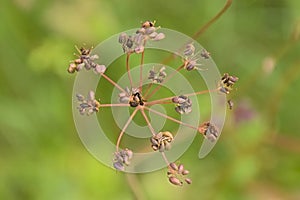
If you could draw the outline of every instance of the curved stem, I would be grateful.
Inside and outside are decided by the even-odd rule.
[[[226,2],[222,9],[209,21],[204,25],[194,34],[192,38],[195,39],[196,39],[202,34],[216,21],[224,14],[231,5],[232,4],[232,0],[226,0]]]
[[[231,5],[233,0],[226,0],[226,2],[222,9],[210,20],[205,24],[198,29],[198,31],[191,37],[195,40],[202,34],[214,23],[226,12]],[[161,63],[167,64],[165,63],[169,63],[173,58],[173,55],[171,55],[164,59],[165,60]],[[191,40],[190,42],[192,42]]]
[[[174,122],[182,125],[193,129],[198,130],[198,127],[195,127],[191,125],[180,121],[176,119],[162,113],[147,107],[143,107],[148,110],[149,110],[149,111],[154,113],[160,116],[168,119]]]
[[[139,109],[138,106],[133,112],[124,126],[120,134],[119,135],[118,139],[117,140],[116,149],[117,153],[119,151],[119,147],[120,143],[122,137],[125,132],[125,131],[132,120],[133,118],[136,114]]]

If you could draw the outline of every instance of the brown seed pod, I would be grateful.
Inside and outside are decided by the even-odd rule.
[[[184,167],[181,163],[178,167],[178,174],[182,174],[182,173],[184,169]]]
[[[170,168],[176,171],[178,170],[178,166],[174,163],[170,163],[169,166]]]
[[[169,182],[173,184],[174,185],[182,186],[183,183],[177,178],[173,176],[172,176],[170,177],[169,178]]]
[[[181,174],[184,175],[188,175],[189,173],[189,171],[187,170],[183,170]]]
[[[192,184],[192,180],[190,178],[186,178],[185,181],[187,184]]]

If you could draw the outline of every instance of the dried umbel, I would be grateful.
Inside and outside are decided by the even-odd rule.
[[[212,142],[215,142],[217,139],[219,135],[219,132],[217,127],[213,124],[209,122],[205,122],[203,123],[199,126],[198,131],[202,134],[209,140]]]
[[[154,66],[153,69],[150,70],[149,73],[148,79],[152,81],[154,83],[162,83],[167,75],[165,71],[166,67],[165,69],[165,66],[162,67],[158,70],[160,71],[155,71]]]
[[[125,170],[125,166],[128,166],[130,164],[130,160],[131,160],[133,156],[133,152],[130,150],[126,148],[126,149],[119,151],[114,153],[114,156],[113,165],[116,170],[123,171]]]
[[[137,31],[131,35],[124,33],[120,34],[117,42],[121,45],[126,57],[125,66],[130,85],[124,89],[125,85],[120,85],[112,79],[106,73],[106,66],[95,63],[99,56],[96,54],[93,55],[92,48],[88,49],[84,48],[77,49],[79,53],[78,58],[72,61],[69,66],[68,72],[73,73],[82,69],[91,70],[91,69],[115,87],[120,90],[118,97],[111,102],[115,102],[119,98],[119,103],[102,104],[96,100],[94,92],[91,90],[86,98],[80,94],[75,95],[79,102],[78,110],[82,114],[89,115],[102,109],[116,107],[126,107],[132,111],[127,121],[121,129],[116,142],[116,150],[113,154],[112,164],[115,169],[121,171],[131,171],[133,168],[125,169],[130,163],[133,156],[133,152],[127,148],[120,151],[122,138],[126,133],[127,129],[135,117],[143,117],[152,134],[150,140],[152,149],[163,156],[164,160],[168,166],[168,170],[167,174],[170,184],[181,186],[185,183],[191,184],[192,180],[186,177],[190,172],[184,168],[183,164],[170,163],[167,157],[166,151],[170,149],[173,141],[173,136],[171,132],[167,131],[162,131],[157,133],[152,125],[153,121],[149,120],[144,110],[146,110],[180,125],[199,131],[203,136],[212,142],[216,141],[220,134],[216,126],[210,122],[205,122],[199,126],[195,126],[184,122],[160,112],[154,108],[149,107],[155,105],[175,104],[175,110],[180,114],[189,114],[192,110],[192,105],[191,96],[196,96],[202,94],[219,91],[227,94],[231,91],[233,86],[238,79],[237,77],[231,76],[226,73],[221,79],[217,88],[213,90],[198,91],[190,94],[184,94],[177,96],[171,96],[160,99],[155,99],[157,91],[164,86],[160,83],[165,83],[182,70],[191,72],[197,70],[204,70],[199,67],[204,63],[208,63],[204,59],[210,59],[210,53],[203,49],[196,49],[193,43],[188,43],[182,53],[182,61],[178,67],[170,74],[166,74],[166,67],[161,64],[159,68],[150,68],[148,77],[144,76],[145,69],[144,56],[145,46],[148,41],[158,41],[164,38],[164,34],[158,32],[159,28],[155,26],[155,22],[145,21]],[[130,56],[141,53],[140,68],[139,78],[132,72]],[[228,106],[232,109],[233,103],[228,101]],[[187,86],[182,84],[182,91]],[[144,87],[146,81],[151,83]],[[105,95],[103,100],[107,100],[107,95]],[[139,111],[141,115],[136,115]]]
[[[169,179],[169,182],[173,184],[174,185],[182,186],[184,182],[191,185],[192,181],[190,178],[186,178],[186,175],[190,174],[189,173],[189,171],[185,169],[183,164],[176,165],[178,164],[175,163],[170,163],[168,167],[168,170],[167,175]]]
[[[231,76],[227,73],[225,73],[221,79],[221,82],[220,80],[218,90],[223,93],[228,94],[229,94],[232,89],[233,89],[233,85],[237,82],[239,78],[234,76]]]
[[[155,22],[147,21],[143,23],[141,28],[137,30],[135,34],[131,36],[132,35],[128,35],[125,33],[121,33],[119,37],[119,42],[122,46],[124,53],[130,54],[131,53],[136,53],[138,54],[144,52],[146,41],[149,40],[157,41],[161,40],[165,38],[165,34],[156,32],[160,27],[155,27]]]
[[[155,151],[159,150],[160,152],[164,152],[165,150],[169,150],[171,147],[171,143],[173,139],[173,135],[168,131],[164,131],[166,132],[160,132],[157,134],[151,137],[150,142],[151,140],[151,145],[153,150]]]
[[[191,112],[192,110],[192,102],[187,96],[182,95],[172,98],[172,102],[176,104],[176,109],[175,107],[176,112],[178,112],[180,114],[187,114]]]
[[[92,48],[88,49],[86,49],[83,47],[82,46],[79,50],[76,46],[76,48],[80,54],[76,56],[79,57],[71,62],[67,71],[70,73],[74,73],[76,71],[78,72],[84,68],[87,70],[93,69],[95,73],[99,74],[104,73],[106,69],[105,65],[100,65],[94,62],[94,61],[98,59],[99,57],[97,54],[91,55],[91,52]]]
[[[79,94],[76,95],[77,99],[79,103],[79,106],[77,107],[80,113],[80,114],[84,115],[85,114],[90,115],[94,113],[94,112],[98,112],[100,107],[100,99],[98,102],[95,98],[95,93],[92,91],[90,91],[87,98],[86,99],[83,95]]]

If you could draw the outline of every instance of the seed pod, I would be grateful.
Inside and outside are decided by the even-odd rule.
[[[158,33],[155,38],[153,38],[154,41],[158,41],[164,39],[165,37],[166,36],[162,33]]]
[[[74,62],[75,64],[79,64],[82,63],[82,60],[78,58],[79,59],[75,59]]]
[[[116,170],[123,171],[125,170],[125,168],[122,163],[118,162],[114,162],[113,165],[113,166]]]
[[[182,174],[182,173],[184,169],[184,167],[181,163],[178,167],[178,174]]]
[[[189,171],[187,170],[183,170],[182,173],[182,175],[188,175],[189,173]]]
[[[169,182],[175,185],[183,186],[182,185],[183,183],[177,178],[173,176],[172,176],[170,177],[169,178]]]
[[[76,64],[74,63],[70,63],[69,66],[68,70],[66,70],[70,73],[74,73],[76,68]]]
[[[178,166],[174,163],[170,163],[169,165],[171,169],[172,169],[176,171],[178,170]]]
[[[126,43],[124,42],[126,42],[128,37],[126,33],[121,33],[119,37],[119,41],[118,39],[119,43],[124,44]]]
[[[186,178],[185,181],[187,184],[192,184],[192,180],[190,178]]]

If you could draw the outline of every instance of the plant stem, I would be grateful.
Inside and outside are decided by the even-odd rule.
[[[139,109],[138,106],[133,112],[124,126],[120,134],[119,135],[118,139],[117,140],[116,149],[117,153],[119,151],[119,147],[120,143],[122,137],[125,132],[125,131],[132,120],[133,118],[136,114]]]
[[[157,135],[156,134],[156,133],[149,120],[146,114],[145,113],[144,109],[143,108],[140,110],[145,120],[146,121],[149,128],[153,136]]]
[[[148,102],[145,102],[145,105],[150,106],[148,105],[162,104],[173,103],[171,102],[167,102],[173,99],[173,98],[177,96],[172,96],[170,97],[165,98],[152,101]],[[211,92],[215,92],[219,90],[217,89],[213,90],[205,90],[193,93],[188,94],[184,94],[184,96],[193,96],[207,93]]]
[[[130,53],[127,53],[126,60],[126,68],[128,76],[130,83],[131,89],[133,86],[132,77],[131,76],[129,63]]]
[[[144,56],[144,52],[146,51],[143,51],[141,57],[140,72],[140,78],[139,87],[139,91],[142,91],[142,87],[143,75],[142,76],[143,72]],[[145,43],[144,44],[145,46]]]
[[[162,113],[147,107],[143,107],[148,110],[149,110],[149,111],[154,113],[160,116],[168,119],[174,122],[190,128],[193,129],[198,130],[198,127],[195,127],[191,125],[180,121],[176,119]]]
[[[121,103],[119,104],[100,104],[100,107],[127,107],[131,105],[128,104]]]
[[[120,91],[125,92],[127,92],[116,83],[111,79],[103,73],[101,73],[101,76],[111,83],[113,86],[117,87]]]
[[[194,34],[192,38],[195,40],[198,39],[201,34],[202,34],[214,23],[226,12],[231,5],[233,0],[226,0],[226,2],[222,9],[210,20],[205,24],[199,28],[197,32]],[[173,55],[170,55],[162,61],[163,64],[167,64],[168,63],[173,59]],[[181,51],[179,50],[185,47],[183,47],[178,50]],[[192,42],[191,40],[190,42]]]

